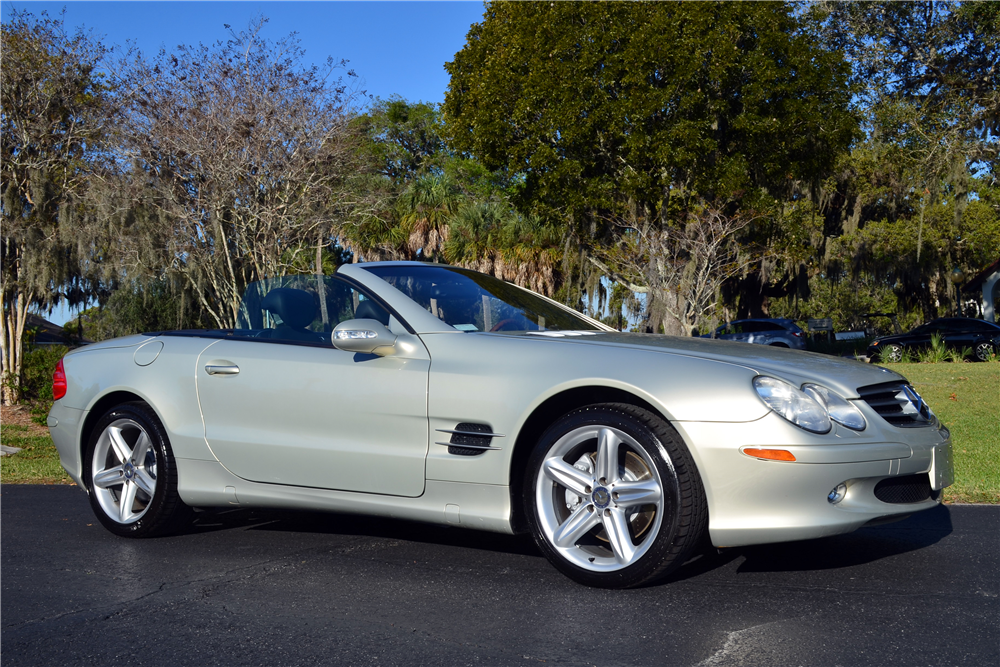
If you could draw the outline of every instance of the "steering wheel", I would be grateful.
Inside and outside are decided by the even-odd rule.
[[[517,320],[514,318],[507,318],[500,321],[490,329],[490,332],[494,332],[501,331],[505,325],[512,323],[517,323]]]

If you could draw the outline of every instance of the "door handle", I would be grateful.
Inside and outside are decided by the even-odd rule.
[[[206,372],[210,375],[237,375],[240,371],[239,367],[235,365],[206,365],[205,368]]]

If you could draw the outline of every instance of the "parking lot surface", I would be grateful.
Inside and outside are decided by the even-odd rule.
[[[252,510],[202,513],[190,533],[140,542],[113,537],[99,525],[79,487],[0,486],[2,534],[2,659],[5,667],[20,665],[735,665],[1000,665],[1000,506],[944,506],[898,522],[821,540],[728,550],[692,561],[663,584],[630,592],[586,589],[563,577],[540,556],[529,539],[365,517]]]

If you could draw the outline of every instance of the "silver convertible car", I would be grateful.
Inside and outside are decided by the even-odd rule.
[[[531,532],[541,552],[562,572],[582,584],[613,588],[640,586],[665,576],[708,545],[727,547],[813,538],[838,534],[933,507],[953,479],[950,434],[903,377],[885,368],[809,353],[720,341],[620,333],[551,300],[483,274],[438,264],[396,262],[344,265],[332,276],[294,276],[253,283],[234,311],[235,328],[148,333],[94,344],[67,354],[54,375],[55,403],[47,420],[65,469],[87,493],[100,523],[119,536],[148,537],[183,530],[197,506],[301,508],[394,517],[504,533]]]

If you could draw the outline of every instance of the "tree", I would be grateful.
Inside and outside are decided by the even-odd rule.
[[[103,145],[109,89],[96,70],[106,52],[102,44],[86,33],[66,34],[62,18],[36,17],[28,13],[13,10],[9,23],[2,25],[2,118],[0,122],[2,213],[2,318],[0,324],[3,402],[18,403],[23,357],[22,343],[28,307],[50,308],[66,298],[72,306],[85,300],[96,288],[87,269],[91,244],[82,232],[88,212],[84,196],[92,163]]]
[[[852,83],[865,134],[815,197],[824,220],[823,239],[839,239],[833,244],[822,243],[815,271],[832,281],[845,281],[854,288],[888,294],[902,309],[919,311],[919,319],[928,319],[957,309],[959,294],[949,275],[957,266],[971,272],[981,267],[981,248],[996,255],[992,232],[1000,215],[983,204],[994,184],[1000,133],[1000,94],[996,85],[996,64],[1000,56],[1000,8],[994,3],[921,2],[917,3],[811,3],[804,14],[831,49],[843,50],[853,64]],[[851,291],[823,288],[819,291],[851,295]]]
[[[444,125],[439,110],[433,105],[394,98],[388,100],[377,100],[368,111],[353,122],[366,138],[359,150],[365,166],[351,181],[352,190],[367,195],[366,205],[355,207],[339,231],[343,243],[355,251],[355,256],[367,259],[420,259],[438,261],[448,237],[451,222],[460,208],[480,202],[504,200],[505,184],[474,159],[458,154],[449,147],[444,138]]]
[[[122,241],[119,254],[120,272],[131,277],[179,277],[199,299],[209,321],[222,328],[233,326],[245,284],[281,273],[323,248],[352,202],[345,182],[354,173],[357,137],[350,124],[358,92],[334,74],[347,63],[328,60],[324,69],[302,66],[303,53],[293,36],[272,43],[261,35],[266,19],[257,19],[243,32],[230,31],[230,39],[211,46],[180,47],[173,53],[162,51],[151,62],[142,57],[118,63],[122,89],[131,91],[125,122],[119,127],[118,164],[124,166],[106,200],[105,217]]]
[[[718,320],[717,312],[721,299],[721,289],[726,280],[744,274],[759,258],[759,254],[739,245],[736,234],[753,223],[753,217],[747,214],[728,215],[717,209],[690,210],[687,224],[680,228],[668,227],[648,227],[637,229],[626,223],[620,244],[601,250],[600,259],[591,258],[606,274],[636,293],[642,293],[665,312],[652,314],[652,322],[663,322],[665,315],[682,326],[685,334],[695,329],[714,329]]]
[[[562,254],[560,230],[544,223],[534,216],[522,216],[513,211],[507,201],[474,202],[462,207],[450,221],[449,236],[444,247],[444,255],[451,263],[482,272],[550,296],[555,292],[559,258]]]
[[[824,179],[855,136],[857,121],[849,110],[848,67],[839,53],[823,49],[786,5],[747,3],[488,3],[484,21],[472,27],[465,47],[446,68],[452,76],[443,110],[456,148],[480,158],[487,168],[501,171],[518,187],[514,199],[522,213],[533,213],[564,226],[569,241],[590,250],[613,245],[624,236],[676,238],[670,230],[684,230],[690,212],[711,207],[730,217],[742,210],[764,211],[796,196],[796,184]],[[581,284],[595,284],[584,268],[576,268]],[[651,314],[660,307],[647,299]]]
[[[178,285],[171,285],[161,280],[151,280],[145,283],[134,282],[121,284],[108,298],[105,304],[88,308],[80,313],[78,318],[64,324],[64,332],[71,338],[85,338],[95,341],[147,332],[170,330],[203,328],[205,324],[198,320],[198,309],[193,308],[192,295],[188,294]]]
[[[855,120],[848,110],[847,67],[838,54],[825,51],[803,31],[785,5],[719,3],[489,3],[483,22],[472,27],[465,47],[446,68],[452,76],[443,109],[457,149],[471,152],[492,169],[504,169],[523,178],[522,201],[540,212],[622,211],[631,201],[655,215],[668,215],[670,196],[725,200],[752,187],[765,187],[775,196],[785,191],[790,180],[821,178],[854,135]]]

